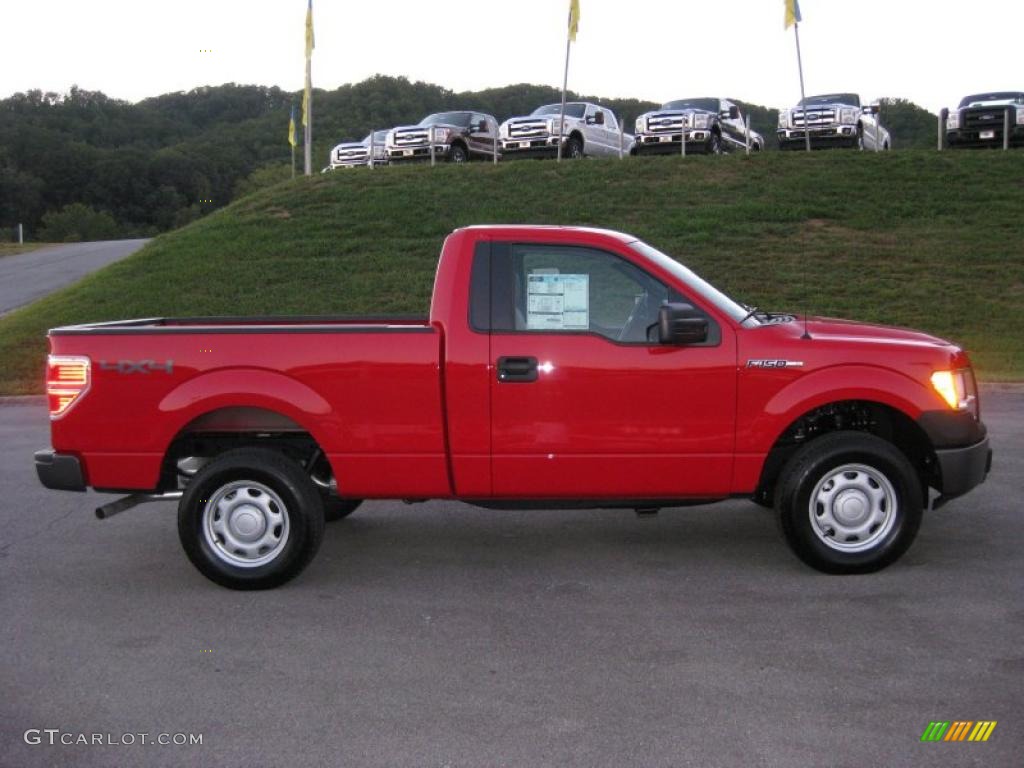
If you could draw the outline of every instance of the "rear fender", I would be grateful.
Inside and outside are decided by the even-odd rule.
[[[250,407],[276,412],[290,419],[311,435],[322,448],[327,449],[328,437],[332,435],[337,439],[339,426],[337,414],[322,396],[305,384],[282,373],[256,368],[232,368],[202,374],[180,385],[165,396],[158,407],[169,429],[162,442],[166,445],[192,421],[210,412],[226,408]]]

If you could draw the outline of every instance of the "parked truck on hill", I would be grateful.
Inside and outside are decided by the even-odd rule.
[[[763,150],[763,137],[754,131],[748,130],[738,105],[730,100],[713,97],[680,99],[668,102],[657,110],[640,115],[636,120],[635,127],[636,140],[634,154],[680,154],[683,149],[681,143],[685,134],[686,152],[717,154],[733,150],[745,150],[749,141],[752,151]]]
[[[737,303],[675,260],[633,237],[605,230],[535,226],[490,226],[459,229],[447,237],[440,256],[429,315],[421,318],[149,318],[51,329],[46,383],[53,446],[34,455],[39,478],[47,488],[132,493],[96,510],[101,518],[153,499],[178,499],[178,533],[187,555],[204,575],[227,587],[250,589],[277,586],[302,570],[320,546],[326,514],[340,518],[365,499],[457,499],[487,507],[624,507],[646,512],[743,496],[776,509],[787,542],[803,561],[823,571],[843,573],[874,571],[896,560],[911,545],[933,488],[933,508],[983,482],[992,460],[970,362],[962,348],[924,333],[883,326],[765,312]]]
[[[387,130],[379,130],[369,134],[360,142],[344,142],[331,149],[329,170],[367,166],[371,164],[371,156],[373,164],[387,164],[386,142]]]
[[[402,126],[391,129],[386,138],[387,155],[390,163],[397,163],[430,159],[432,144],[434,157],[438,160],[460,163],[476,159],[492,160],[494,156],[498,126],[496,119],[491,115],[473,111],[453,111],[428,115],[415,126]]]
[[[500,125],[500,140],[504,157],[553,157],[557,155],[560,138],[563,157],[574,159],[586,157],[615,157],[629,153],[633,145],[633,136],[629,134],[620,135],[619,119],[610,108],[588,102],[569,102],[565,104],[564,120],[559,128],[563,105],[556,103],[538,107],[528,116],[511,117]]]
[[[975,94],[964,97],[957,108],[949,111],[946,120],[946,136],[948,145],[952,148],[975,147],[1004,147],[1005,126],[1009,126],[1009,146],[1014,147],[1024,146],[1024,91],[1005,91]]]
[[[811,148],[846,147],[864,150],[888,150],[892,147],[890,134],[880,123],[878,104],[862,105],[859,95],[851,93],[835,93],[808,97],[803,104],[787,109],[781,110],[779,114],[777,136],[780,149],[800,149],[806,146],[805,136],[809,133]]]

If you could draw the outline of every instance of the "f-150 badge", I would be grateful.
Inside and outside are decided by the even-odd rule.
[[[797,368],[803,367],[804,361],[797,361],[781,359],[752,359],[747,362],[747,368],[772,369]]]

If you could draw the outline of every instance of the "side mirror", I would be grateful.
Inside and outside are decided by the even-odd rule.
[[[728,113],[728,119],[739,119],[740,115],[739,108],[734,105],[729,108]]]
[[[872,105],[865,105],[861,110],[866,114],[875,115],[880,113],[880,104],[874,104]]]
[[[684,345],[701,343],[707,340],[708,332],[708,323],[706,318],[699,314],[692,305],[684,303],[668,303],[659,308],[659,343],[670,345]]]
[[[487,132],[488,128],[487,126],[487,122],[482,120],[478,124],[475,129],[480,132]]]
[[[600,112],[595,113],[594,118],[594,123],[598,125],[604,125],[605,119],[604,113],[599,111]]]

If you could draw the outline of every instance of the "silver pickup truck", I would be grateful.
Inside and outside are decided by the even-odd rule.
[[[805,105],[779,111],[777,135],[780,149],[800,149],[806,146],[805,132],[809,132],[811,148],[832,147],[851,147],[857,149],[873,149],[889,150],[891,146],[890,134],[879,122],[879,105],[862,105],[859,95],[851,93],[834,93],[805,98]]]
[[[330,170],[366,166],[370,164],[371,150],[372,146],[373,163],[382,165],[387,163],[387,157],[385,143],[387,134],[387,130],[380,130],[369,134],[361,142],[344,142],[335,146],[330,152]]]
[[[745,149],[748,141],[747,129],[738,105],[725,98],[703,97],[670,101],[657,110],[646,113],[637,118],[635,125],[636,141],[634,154],[680,154],[683,149],[681,142],[685,131],[686,151],[716,154],[736,149]],[[748,135],[752,151],[763,150],[764,140],[759,133],[751,130]]]
[[[494,158],[498,124],[494,116],[474,111],[452,111],[428,115],[415,126],[402,126],[391,129],[387,134],[386,143],[387,155],[390,162],[395,163],[428,159],[431,153],[431,142],[436,160],[462,163],[474,159],[490,160]]]
[[[620,125],[613,111],[601,105],[584,102],[568,102],[565,106],[565,118],[561,133],[563,143],[562,154],[568,158],[580,158],[590,156],[620,156]],[[552,157],[557,154],[559,138],[559,121],[561,103],[540,106],[528,116],[511,117],[500,125],[499,138],[504,157]],[[622,154],[630,153],[635,137],[625,133],[622,137]]]

